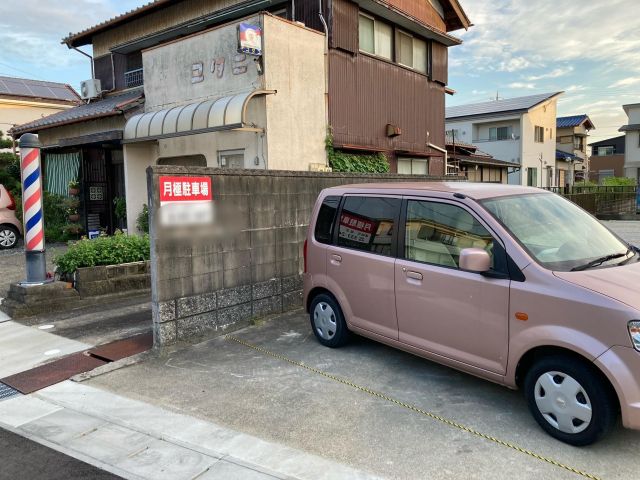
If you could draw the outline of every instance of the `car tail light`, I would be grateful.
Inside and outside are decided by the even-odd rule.
[[[640,320],[639,320],[629,322],[628,327],[629,332],[633,345],[636,350],[640,351]]]
[[[8,197],[10,201],[9,205],[6,208],[10,210],[15,210],[16,208],[16,203],[14,198],[10,192],[10,191],[5,189],[8,195]]]
[[[307,240],[305,239],[303,247],[303,251],[304,267],[304,273],[307,273]]]

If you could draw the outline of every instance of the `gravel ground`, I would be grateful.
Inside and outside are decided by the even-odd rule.
[[[0,298],[6,297],[10,284],[24,280],[26,275],[25,268],[25,257],[22,242],[17,247],[7,250],[0,250]],[[52,273],[55,267],[52,261],[54,257],[63,253],[67,250],[67,244],[48,244],[46,247],[47,271]]]

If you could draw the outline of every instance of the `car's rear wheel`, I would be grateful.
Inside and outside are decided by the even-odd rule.
[[[558,355],[543,358],[534,364],[527,373],[524,383],[525,393],[529,407],[535,419],[544,430],[552,436],[566,443],[577,446],[589,445],[599,440],[613,428],[617,419],[617,402],[611,387],[596,369],[585,361],[570,356]]]
[[[312,300],[310,311],[310,316],[311,326],[314,333],[319,342],[324,345],[333,348],[342,346],[348,341],[349,333],[343,314],[338,304],[333,297],[327,294],[319,294]]]
[[[18,230],[14,227],[10,225],[0,225],[0,249],[7,249],[12,248],[16,246],[18,242],[19,234]]]

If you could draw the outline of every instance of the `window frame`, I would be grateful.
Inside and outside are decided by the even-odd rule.
[[[411,163],[411,173],[409,174],[402,173],[396,172],[399,174],[417,176],[424,176],[420,173],[413,173],[413,166],[414,162],[420,162],[426,164],[426,173],[425,177],[430,175],[430,157],[426,157],[422,158],[418,157],[398,157],[397,160],[396,170],[399,170],[399,164],[402,160],[403,162],[410,161]]]
[[[534,128],[534,142],[537,143],[544,143],[545,139],[544,131],[544,127],[543,126],[535,125]],[[542,132],[540,136],[538,136],[538,131]]]
[[[331,246],[363,254],[387,258],[398,258],[398,252],[397,248],[398,244],[399,229],[403,200],[402,195],[387,194],[374,193],[370,194],[364,193],[347,193],[343,194],[333,224],[332,239]],[[395,214],[395,219],[391,241],[391,250],[390,255],[384,255],[379,253],[350,247],[338,244],[339,232],[339,223],[346,201],[349,197],[390,198],[399,200],[399,205]]]
[[[217,159],[219,168],[229,168],[229,165],[222,165],[222,161],[223,157],[242,154],[243,158],[243,164],[242,169],[247,169],[245,162],[246,162],[246,148],[240,148],[236,149],[226,149],[217,151]]]
[[[344,196],[342,195],[326,195],[322,200],[319,208],[317,213],[314,218],[313,233],[312,237],[315,242],[324,245],[334,245],[334,233],[337,222],[338,217],[343,202]],[[336,207],[332,221],[329,227],[328,241],[320,240],[317,235],[318,231],[318,227],[320,215],[322,208],[327,200],[332,198],[336,198],[338,202]]]
[[[366,55],[370,55],[383,60],[397,63],[395,60],[395,50],[396,46],[395,37],[395,28],[394,24],[388,22],[380,19],[373,15],[360,10],[358,12],[358,52]],[[376,50],[376,23],[382,23],[388,26],[391,30],[390,41],[390,59],[382,55]],[[373,22],[373,52],[360,49],[360,16],[367,18]]]
[[[509,266],[513,261],[509,259],[503,241],[497,233],[473,208],[461,202],[435,197],[405,196],[402,200],[399,223],[398,221],[396,256],[397,259],[415,263],[427,266],[480,275],[497,278],[510,278],[513,276],[510,272]],[[428,202],[451,205],[461,208],[468,213],[486,229],[488,233],[492,236],[494,244],[494,268],[483,274],[472,272],[468,272],[458,267],[454,267],[407,258],[405,249],[406,233],[406,225],[408,205],[409,201],[415,201]],[[400,232],[400,225],[402,229]]]

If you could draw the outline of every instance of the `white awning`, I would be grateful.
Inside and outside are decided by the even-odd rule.
[[[252,98],[256,96],[277,93],[271,90],[255,90],[252,91],[224,97],[152,112],[135,115],[128,120],[124,128],[123,143],[137,142],[216,131],[239,129],[247,127],[246,116],[247,105]]]

